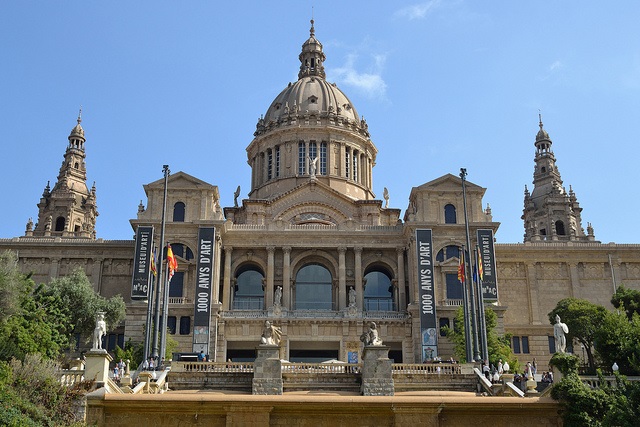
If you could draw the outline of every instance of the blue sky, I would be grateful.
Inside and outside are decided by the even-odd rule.
[[[469,181],[488,188],[484,199],[501,225],[496,237],[503,244],[523,241],[522,209],[524,184],[532,188],[534,142],[540,109],[566,187],[572,186],[583,209],[583,228],[591,221],[598,241],[640,244],[640,232],[634,220],[640,210],[635,169],[640,152],[640,1],[615,2],[538,0],[534,2],[488,1],[430,1],[314,1],[315,34],[325,47],[327,79],[338,84],[368,123],[372,139],[379,151],[373,173],[374,191],[381,200],[384,186],[390,190],[390,206],[406,210],[411,188],[466,167]],[[0,191],[3,204],[0,237],[22,236],[28,217],[37,218],[37,204],[48,179],[54,184],[80,105],[83,109],[89,185],[96,181],[99,211],[97,237],[124,240],[134,236],[128,220],[135,217],[140,199],[145,199],[142,185],[161,178],[163,163],[220,187],[222,206],[233,206],[233,193],[239,184],[245,198],[251,185],[245,149],[252,139],[257,120],[288,82],[297,80],[301,44],[308,38],[311,1],[256,2],[169,1],[51,2],[3,2],[0,18],[0,127],[5,175]]]

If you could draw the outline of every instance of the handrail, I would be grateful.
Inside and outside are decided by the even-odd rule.
[[[397,375],[402,374],[407,374],[452,375],[460,375],[462,372],[460,364],[444,363],[427,363],[425,364],[392,364],[392,372]]]
[[[285,374],[357,374],[361,372],[362,364],[353,364],[337,362],[335,363],[308,363],[282,362],[282,373]]]
[[[171,371],[180,373],[183,372],[208,372],[231,373],[252,373],[254,369],[254,362],[192,362],[178,361],[172,363]]]

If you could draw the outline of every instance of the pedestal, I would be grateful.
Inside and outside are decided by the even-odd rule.
[[[275,345],[261,345],[256,348],[256,358],[254,364],[254,376],[252,382],[252,394],[257,395],[283,395],[283,390],[282,369],[280,357],[280,347]]]
[[[108,379],[109,369],[109,363],[113,360],[106,350],[98,349],[99,350],[94,349],[85,353],[85,380],[95,380],[97,388],[104,386]]]
[[[361,393],[365,396],[394,396],[394,384],[392,370],[392,360],[388,358],[388,354],[390,347],[381,345],[379,346],[365,346],[363,353],[362,382]]]

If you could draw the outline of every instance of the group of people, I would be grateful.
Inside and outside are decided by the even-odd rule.
[[[120,359],[120,361],[115,364],[113,371],[113,377],[114,381],[119,382],[122,376],[125,375],[126,371],[126,363],[122,360],[124,359]]]
[[[142,363],[142,370],[144,371],[148,371],[163,370],[164,368],[164,359],[163,357],[159,363],[158,362],[155,358],[151,357],[150,357]]]
[[[510,367],[507,361],[503,363],[502,359],[499,359],[497,368],[494,364],[490,364],[488,360],[482,362],[482,373],[490,382],[494,383],[498,383],[504,373],[509,373]]]

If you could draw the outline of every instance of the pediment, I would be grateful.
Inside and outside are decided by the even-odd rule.
[[[168,187],[175,190],[184,189],[192,189],[205,190],[207,189],[215,191],[217,187],[181,171],[177,172],[177,173],[169,175],[168,180]],[[145,191],[151,190],[164,189],[164,178],[162,178],[144,186]]]
[[[309,181],[271,200],[270,207],[272,218],[282,220],[297,225],[308,224],[338,225],[357,215],[358,207],[354,200],[318,181]]]
[[[447,174],[440,177],[412,189],[412,193],[419,192],[457,192],[462,190],[462,182],[461,178],[452,174]],[[466,191],[479,192],[485,193],[486,189],[466,180]]]

